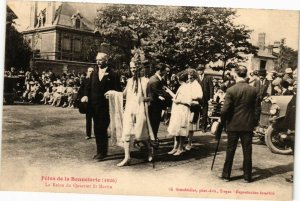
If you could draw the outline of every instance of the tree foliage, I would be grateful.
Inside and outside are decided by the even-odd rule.
[[[165,63],[173,67],[177,66],[184,68],[187,66],[194,67],[200,64],[206,65],[211,62],[221,62],[225,65],[213,68],[216,70],[225,70],[229,65],[246,59],[245,54],[256,53],[257,49],[249,42],[251,30],[242,25],[234,25],[233,20],[236,16],[236,10],[225,8],[174,7],[164,7],[136,5],[108,5],[99,11],[95,20],[95,24],[99,32],[106,42],[117,47],[115,53],[122,55],[123,62],[128,63],[134,54],[138,52],[142,55],[140,59],[146,59],[152,61]]]
[[[9,71],[10,67],[14,67],[17,69],[23,68],[24,69],[29,67],[29,65],[30,59],[32,55],[32,51],[29,45],[24,39],[22,34],[16,30],[16,29],[13,24],[14,23],[7,23],[6,27],[6,31],[5,58],[5,69]]]
[[[287,68],[292,68],[293,70],[297,68],[298,60],[298,51],[296,51],[289,47],[285,45],[284,46],[284,42],[282,42],[279,48],[280,48],[280,50],[277,56],[278,56],[278,58],[276,64],[275,70],[279,72],[285,72],[283,71]]]

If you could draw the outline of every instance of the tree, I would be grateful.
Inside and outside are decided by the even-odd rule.
[[[117,50],[128,59],[124,62],[129,62],[131,57],[137,52],[142,53],[142,57],[151,61],[166,63],[171,66],[190,67],[194,67],[199,64],[207,65],[210,62],[222,61],[224,65],[218,68],[213,68],[216,70],[221,70],[225,71],[229,65],[247,58],[241,54],[247,54],[256,53],[257,49],[248,41],[251,31],[240,25],[234,25],[233,20],[237,11],[232,9],[222,8],[175,7],[164,7],[133,5],[113,5],[100,10],[95,21],[96,26],[103,37],[111,44],[118,47]]]
[[[32,55],[32,51],[28,43],[24,40],[23,35],[16,30],[13,24],[15,23],[7,23],[6,26],[6,31],[5,52],[5,69],[9,71],[10,67],[14,67],[17,69],[23,68],[28,68],[29,66],[30,59]]]
[[[296,51],[289,47],[285,45],[284,39],[282,39],[282,41],[279,47],[280,49],[278,55],[277,54],[278,58],[276,62],[275,69],[275,70],[279,72],[283,72],[286,68],[292,68],[293,70],[297,68],[298,58],[298,51]]]
[[[249,42],[251,30],[246,29],[245,25],[237,25],[233,23],[233,20],[236,16],[236,11],[232,9],[220,8],[213,8],[207,10],[209,16],[210,14],[212,21],[208,24],[211,28],[211,33],[209,34],[211,41],[209,45],[212,53],[214,54],[213,61],[221,61],[223,65],[212,67],[212,69],[217,70],[222,70],[224,78],[224,72],[237,65],[238,63],[247,59],[246,55],[253,54],[257,54],[258,48],[254,46]]]

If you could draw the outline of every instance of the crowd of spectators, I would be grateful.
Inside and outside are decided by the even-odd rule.
[[[17,78],[16,83],[16,99],[20,101],[38,104],[47,104],[58,107],[76,107],[75,102],[77,97],[78,91],[82,83],[86,76],[86,73],[77,73],[73,70],[72,72],[67,73],[63,73],[60,75],[55,75],[51,69],[49,69],[40,73],[37,71],[31,71],[29,70],[25,71],[21,70],[17,71],[12,67],[10,71],[5,71],[5,77],[10,77]]]
[[[76,100],[79,89],[87,75],[84,71],[80,73],[74,70],[70,72],[59,75],[54,74],[51,68],[40,73],[35,70],[31,71],[29,70],[25,71],[21,70],[17,71],[13,66],[9,71],[5,71],[5,77],[15,77],[19,78],[16,88],[16,92],[18,99],[24,102],[27,102],[39,104],[47,104],[58,107],[76,107]],[[267,95],[293,95],[293,89],[296,84],[297,70],[293,70],[290,68],[286,68],[283,74],[275,71],[272,71],[268,73],[264,70],[249,72],[248,81],[249,84],[256,87],[261,87],[260,82],[264,85],[266,89],[263,96]],[[214,93],[213,100],[219,102],[223,102],[226,90],[226,89],[235,84],[234,78],[231,76],[230,72],[226,72],[223,79],[219,76],[213,76],[212,80],[214,88]],[[175,93],[180,86],[178,80],[176,68],[167,67],[167,72],[163,78],[167,87]],[[122,86],[126,86],[127,75],[121,75],[121,80]]]

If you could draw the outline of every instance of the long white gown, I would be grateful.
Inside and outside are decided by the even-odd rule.
[[[138,90],[136,94],[135,91],[136,82],[133,81],[133,78],[128,79],[126,87],[124,92],[126,97],[126,101],[125,108],[123,116],[123,121],[122,140],[127,141],[133,136],[135,140],[140,141],[149,139],[149,133],[147,123],[145,107],[147,107],[146,103],[143,102],[141,98],[146,96],[146,89],[149,79],[143,77],[138,79]]]

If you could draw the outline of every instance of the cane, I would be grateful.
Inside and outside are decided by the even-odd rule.
[[[214,155],[213,161],[211,167],[211,171],[212,171],[216,157],[218,150],[220,142],[221,136],[223,129],[223,125],[220,121],[219,124],[218,124],[216,129],[215,134],[217,140],[217,144]]]

